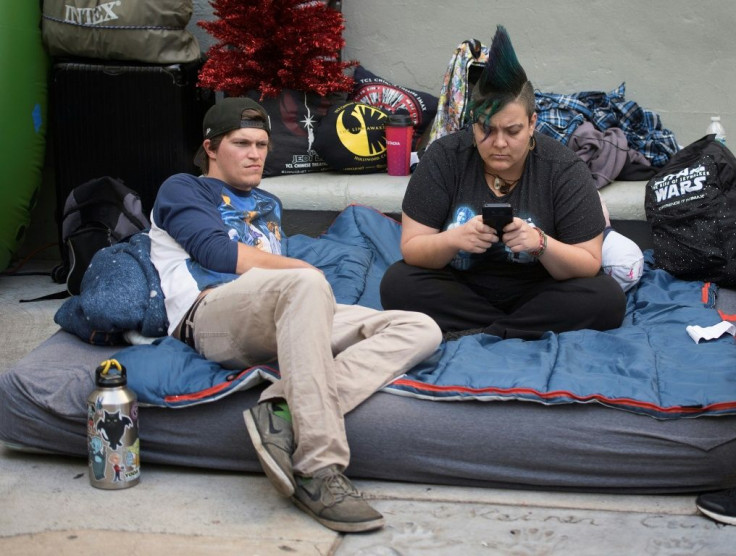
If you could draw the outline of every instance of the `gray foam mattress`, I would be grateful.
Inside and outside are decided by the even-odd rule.
[[[348,475],[361,478],[456,485],[634,493],[691,492],[736,486],[736,417],[707,417],[661,421],[596,404],[543,405],[531,402],[428,401],[380,392],[345,417],[352,454]],[[0,440],[11,448],[43,451],[86,458],[86,398],[93,389],[93,373],[98,364],[121,348],[91,346],[61,330],[0,376]],[[256,403],[260,387],[237,393],[215,402],[178,409],[140,407],[141,462],[259,473],[261,469],[243,423],[242,412]]]

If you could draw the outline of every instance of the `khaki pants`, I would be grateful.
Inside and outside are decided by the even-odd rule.
[[[337,464],[344,469],[350,461],[343,416],[389,382],[432,354],[442,339],[438,326],[424,314],[405,311],[379,311],[359,306],[337,304],[328,283],[320,272],[310,269],[274,270],[254,268],[234,281],[216,288],[206,296],[195,313],[193,322],[195,346],[201,354],[227,368],[243,368],[278,360],[281,379],[263,391],[260,401],[283,397],[287,402],[292,415],[296,445],[293,460],[295,473],[309,476],[326,465]]]

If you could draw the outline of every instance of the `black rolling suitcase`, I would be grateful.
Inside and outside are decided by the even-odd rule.
[[[117,177],[139,194],[146,214],[151,210],[159,185],[170,175],[179,172],[199,172],[193,163],[193,156],[202,139],[201,124],[205,112],[214,102],[213,92],[195,87],[200,63],[168,65],[138,65],[119,63],[93,63],[74,61],[60,61],[54,64],[50,101],[57,202],[57,223],[65,200],[74,187],[100,176]]]

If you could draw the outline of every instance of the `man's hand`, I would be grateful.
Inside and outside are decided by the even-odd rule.
[[[238,255],[236,272],[241,275],[251,268],[280,269],[309,268],[317,270],[314,266],[302,260],[281,255],[270,253],[244,243],[238,243]]]

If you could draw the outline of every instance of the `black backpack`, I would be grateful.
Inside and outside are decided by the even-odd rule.
[[[682,279],[713,282],[724,287],[736,287],[736,157],[712,135],[707,135],[676,153],[660,171],[646,184],[645,207],[648,222],[652,226],[655,265]]]
[[[52,271],[52,278],[59,283],[66,283],[68,292],[73,295],[79,294],[82,278],[95,253],[103,248],[125,240],[136,233],[150,228],[150,224],[144,213],[139,195],[118,179],[105,176],[96,178],[76,187],[69,193],[64,206],[61,222],[62,263]]]

